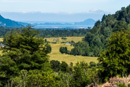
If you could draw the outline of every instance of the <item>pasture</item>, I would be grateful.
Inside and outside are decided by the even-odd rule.
[[[61,37],[57,37],[59,38],[44,38],[48,40],[46,41],[49,41],[52,48],[52,52],[49,54],[50,58],[50,60],[57,60],[61,62],[64,61],[69,64],[72,62],[74,64],[78,62],[84,61],[84,62],[88,63],[92,61],[95,62],[97,62],[97,57],[93,57],[79,56],[75,56],[66,54],[62,54],[59,52],[59,48],[62,46],[63,47],[67,47],[69,51],[70,50],[74,47],[69,44],[66,44],[67,41],[68,43],[69,42],[73,40],[75,42],[81,41],[83,38],[84,37],[67,37],[67,39],[65,40],[61,39]],[[50,42],[57,42],[55,44]],[[61,42],[65,42],[66,43],[63,43]]]
[[[60,37],[53,37],[51,38],[44,38],[48,40],[46,41],[49,41],[52,48],[52,52],[49,54],[49,59],[52,60],[57,60],[61,62],[64,61],[69,64],[72,62],[73,64],[77,64],[75,63],[83,61],[87,63],[88,63],[92,61],[95,62],[97,62],[97,57],[93,57],[79,56],[75,56],[66,54],[62,54],[59,52],[59,48],[62,46],[63,47],[67,47],[69,51],[70,50],[74,47],[69,44],[67,44],[65,43],[73,41],[76,42],[80,41],[84,38],[82,37],[65,37],[68,39],[65,40]],[[0,42],[1,41],[4,39],[0,38]],[[0,50],[0,56],[2,54]]]

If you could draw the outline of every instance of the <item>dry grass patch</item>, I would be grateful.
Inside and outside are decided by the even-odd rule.
[[[62,46],[65,46],[70,49],[73,48],[72,46],[63,44],[51,44],[52,50],[52,52],[48,55],[50,56],[50,60],[57,60],[61,62],[62,61],[64,61],[69,64],[72,62],[73,64],[77,64],[75,63],[83,61],[87,63],[88,63],[92,61],[95,62],[97,62],[97,57],[93,57],[79,56],[75,56],[66,54],[62,54],[59,52],[59,48]]]
[[[74,47],[72,46],[64,44],[66,43],[62,44],[61,42],[68,42],[72,41],[77,42],[82,40],[84,38],[82,37],[65,37],[68,39],[64,40],[60,38],[62,37],[55,37],[57,38],[53,37],[55,38],[44,38],[48,40],[46,41],[52,42],[56,42],[56,40],[59,40],[57,44],[51,44],[52,50],[52,52],[48,55],[50,56],[50,60],[57,60],[61,62],[62,61],[64,61],[69,64],[72,62],[74,64],[78,62],[83,61],[88,63],[92,61],[95,62],[97,62],[97,57],[91,57],[79,56],[75,56],[66,54],[62,54],[59,52],[59,48],[62,46],[63,47],[67,47],[69,51],[70,50]],[[3,38],[0,38],[0,41],[3,41]],[[2,55],[2,51],[0,51],[0,55]]]
[[[68,42],[72,41],[77,42],[82,40],[84,38],[82,37],[65,37],[68,39],[64,40],[61,38],[63,37],[54,37],[50,38],[44,38],[48,40],[47,41],[51,42],[55,42],[59,43],[64,42]]]
[[[0,42],[3,41],[3,38],[0,38]]]

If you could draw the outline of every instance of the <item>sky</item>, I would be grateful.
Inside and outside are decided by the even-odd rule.
[[[126,6],[130,5],[130,0],[0,0],[0,13],[3,17],[11,19],[17,21],[21,21],[25,22],[29,21],[33,22],[32,21],[57,22],[77,22],[85,20],[89,18],[91,18],[95,20],[100,20],[104,14],[114,14],[116,11],[121,9],[121,7],[128,7]]]
[[[66,13],[70,14],[79,13],[88,13],[92,12],[90,13],[97,11],[95,12],[99,11],[103,11],[107,13],[113,13],[118,10],[122,7],[127,6],[130,4],[130,0],[0,0],[0,12],[21,12],[25,13],[30,12],[35,12],[52,13]]]

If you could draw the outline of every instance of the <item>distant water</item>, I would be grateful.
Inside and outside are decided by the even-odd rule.
[[[84,28],[93,27],[93,25],[35,25],[34,28],[39,29],[79,29]]]

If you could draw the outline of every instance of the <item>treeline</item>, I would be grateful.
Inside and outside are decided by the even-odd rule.
[[[43,40],[43,38],[36,37],[38,33],[37,32],[36,30],[32,30],[29,26],[28,28],[24,28],[20,30],[11,30],[4,38],[3,42],[4,46],[1,50],[2,50],[2,54],[0,57],[0,86],[3,87],[85,87],[93,83],[92,85],[95,86],[102,83],[106,81],[110,78],[118,75],[121,76],[126,76],[130,74],[130,54],[129,56],[130,50],[130,30],[128,30],[118,31],[112,34],[107,43],[106,49],[101,55],[98,59],[98,63],[91,62],[88,64],[84,62],[79,62],[74,65],[71,62],[69,65],[65,62],[64,61],[60,62],[57,60],[53,60],[49,61],[49,56],[47,55],[51,52],[51,48],[50,45]],[[61,49],[65,49],[67,48],[63,48]],[[117,85],[117,83],[114,84]]]
[[[101,22],[100,20],[96,22],[93,28],[87,32],[86,36],[84,37],[83,41],[76,43],[70,53],[73,55],[78,55],[93,56],[99,56],[102,51],[106,48],[107,38],[110,37],[113,32],[126,30],[130,29],[130,6],[126,7],[122,7],[121,10],[118,11],[114,14],[105,15],[103,16]]]
[[[0,37],[4,37],[7,32],[11,31],[11,28],[4,27],[0,27]]]
[[[40,32],[38,36],[41,37],[62,37],[75,36],[85,36],[87,32],[90,28],[86,29],[45,29],[41,30],[43,29],[37,30]]]
[[[38,29],[36,30],[40,33],[36,36],[41,37],[63,37],[76,36],[85,36],[87,32],[87,30],[88,32],[90,28],[86,29]],[[19,28],[16,29],[16,28],[0,27],[0,37],[4,37],[6,33],[13,29],[13,30],[17,29],[15,30],[21,29]]]

